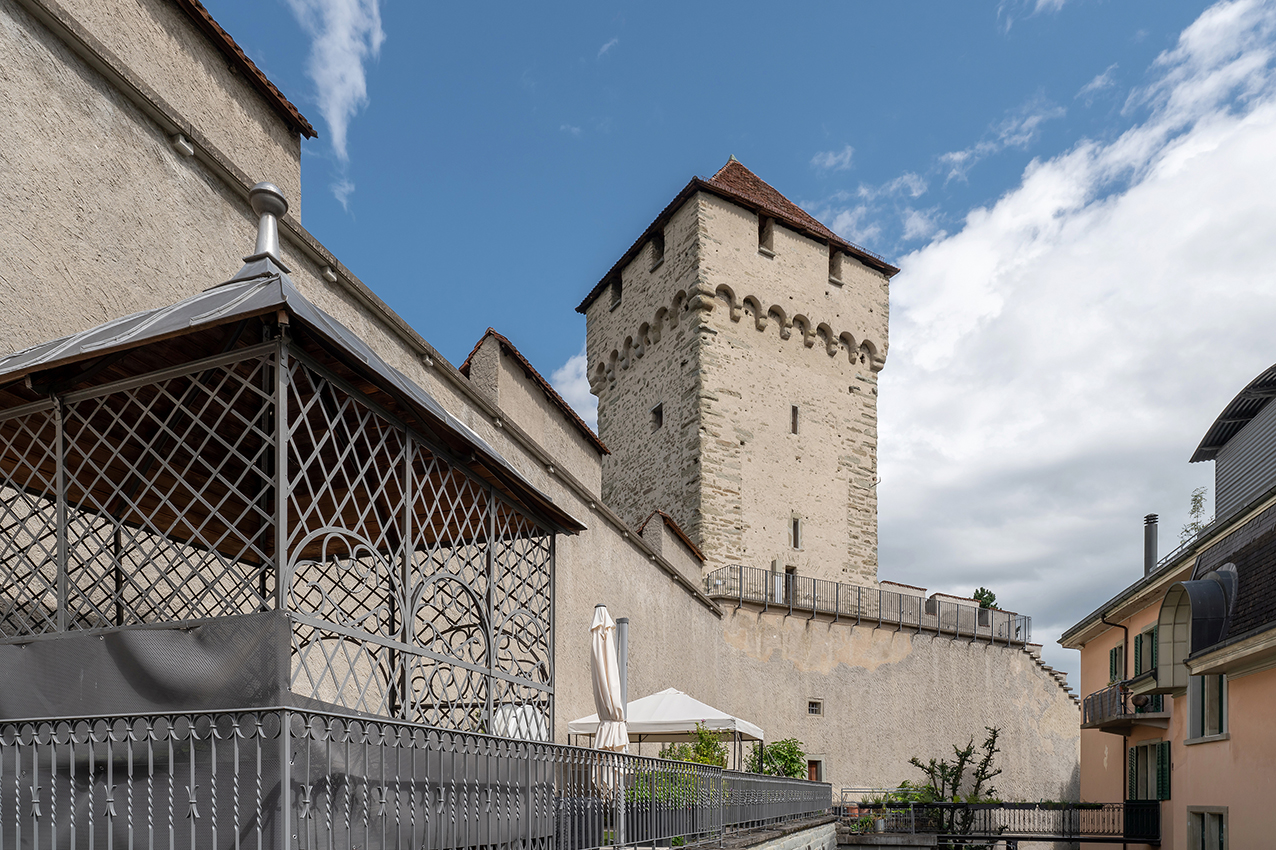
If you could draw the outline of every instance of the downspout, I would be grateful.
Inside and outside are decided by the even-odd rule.
[[[1122,799],[1126,800],[1129,796],[1128,757],[1128,733],[1122,732],[1122,739],[1123,745],[1120,759],[1122,767],[1122,778],[1121,791]],[[1128,627],[1120,623],[1113,623],[1105,619],[1107,614],[1100,614],[1100,622],[1106,625],[1120,627],[1124,632],[1123,645],[1123,675],[1127,671],[1125,666],[1128,656],[1129,648]],[[1122,840],[1122,849],[1126,850],[1128,843]],[[1124,699],[1122,695],[1122,710],[1124,714]],[[1123,839],[1125,832],[1123,815]]]

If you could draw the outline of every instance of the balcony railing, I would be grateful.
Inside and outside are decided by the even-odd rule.
[[[1070,841],[1136,841],[1156,844],[1160,843],[1160,804],[1156,801],[1127,801],[1123,803],[864,803],[841,807],[842,822],[854,828],[875,830],[879,819],[884,832],[937,834],[941,841]]]
[[[584,850],[609,844],[630,845],[715,839],[731,828],[784,821],[828,811],[832,788],[827,784],[739,773],[707,766],[433,728],[403,722],[283,708],[259,710],[0,722],[0,847],[51,848],[269,848],[314,850],[504,846]]]
[[[1083,701],[1082,728],[1094,728],[1113,731],[1119,733],[1135,725],[1144,725],[1164,728],[1168,727],[1168,714],[1166,714],[1162,694],[1146,695],[1147,701],[1141,705],[1134,704],[1140,697],[1132,697],[1125,683],[1116,683],[1085,697]]]
[[[737,607],[745,602],[807,614],[812,618],[819,614],[832,616],[835,621],[865,622],[932,633],[938,636],[1025,645],[1031,640],[1031,617],[1011,612],[868,587],[775,572],[759,568],[731,565],[714,570],[706,578],[706,592],[711,598],[737,601]]]

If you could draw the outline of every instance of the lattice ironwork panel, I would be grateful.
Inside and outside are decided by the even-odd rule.
[[[553,551],[551,534],[503,503],[498,503],[495,513],[494,560],[495,583],[494,668],[538,684],[552,685],[552,596],[551,573]]]
[[[490,509],[493,500],[488,487],[459,471],[418,441],[414,441],[412,458],[413,486],[413,548],[411,574],[414,587],[410,642],[456,663],[423,659],[409,681],[410,708],[421,722],[474,731],[485,731],[491,655]]]
[[[405,662],[414,658],[381,641],[351,633],[339,633],[322,622],[296,620],[294,624],[292,643],[292,668],[290,688],[295,694],[364,713],[386,716],[401,715]]]
[[[273,597],[273,442],[271,430],[270,360],[263,357],[213,366],[87,397],[71,397],[64,409],[67,518],[68,628],[76,629],[235,615],[266,609]]]
[[[46,633],[57,630],[57,590],[56,421],[51,408],[25,415],[13,416],[0,421],[0,636],[8,637]]]

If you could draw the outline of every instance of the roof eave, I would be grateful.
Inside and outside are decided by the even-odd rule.
[[[713,184],[699,177],[693,177],[689,182],[661,212],[622,256],[599,281],[576,308],[577,312],[583,314],[606,287],[639,253],[647,241],[672,218],[679,208],[698,191],[705,191],[755,212],[762,209],[761,205],[724,187]],[[776,223],[823,244],[834,244],[840,249],[866,265],[883,273],[889,279],[899,273],[900,269],[860,247],[837,237],[833,239],[792,222],[776,218]]]

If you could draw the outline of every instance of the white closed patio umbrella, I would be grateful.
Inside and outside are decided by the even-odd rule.
[[[595,748],[622,753],[627,752],[628,736],[624,705],[621,694],[620,675],[616,643],[616,626],[605,606],[600,604],[596,607],[591,629],[591,673],[594,699],[599,721],[595,741]]]

